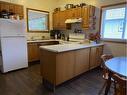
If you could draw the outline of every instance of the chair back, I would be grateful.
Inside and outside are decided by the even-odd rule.
[[[108,70],[105,66],[104,63],[108,60],[114,57],[112,56],[114,55],[108,54],[103,54],[101,57],[101,58],[103,61],[102,65],[101,66],[103,69],[103,77],[104,79],[108,79]]]
[[[104,62],[105,62],[110,59],[113,58],[113,55],[109,54],[103,54],[101,57]]]
[[[115,94],[113,95],[126,95],[126,94],[127,86],[126,88],[127,84],[126,86],[127,80],[127,78],[119,76],[120,75],[114,74],[113,74],[112,78],[114,79],[116,87],[115,85]]]

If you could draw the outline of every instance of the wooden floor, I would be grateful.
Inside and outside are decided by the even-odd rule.
[[[40,65],[38,64],[36,64],[31,66],[27,69],[24,69],[12,72],[5,74],[1,74],[0,72],[0,95],[98,95],[98,92],[102,86],[104,82],[104,80],[102,78],[102,74],[101,70],[97,68],[97,69],[92,70],[88,72],[87,72],[79,77],[67,82],[66,82],[58,87],[57,88],[55,93],[52,92],[48,90],[43,87],[41,78],[40,73],[40,68],[39,70]]]

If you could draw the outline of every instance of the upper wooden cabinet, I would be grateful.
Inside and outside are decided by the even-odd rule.
[[[83,19],[82,23],[82,27],[86,29],[89,28],[89,8],[87,7],[83,7],[82,10],[82,19]]]
[[[61,29],[59,30],[63,29],[61,30],[66,29],[65,19],[66,21],[67,17],[67,14],[66,16],[67,11],[60,11],[62,12],[57,12],[53,13],[53,28],[56,29]]]
[[[58,29],[59,27],[59,14],[60,13],[57,12],[53,13],[53,27],[54,29]]]
[[[66,29],[66,27],[65,20],[68,19],[82,18],[82,22],[81,25],[82,23],[82,28],[87,29],[94,29],[95,27],[94,28],[95,24],[95,19],[94,21],[95,17],[95,7],[90,5],[89,6],[85,6],[81,8],[82,7],[74,8],[67,10],[56,12],[53,13],[53,27],[54,29],[58,29],[63,30],[61,29]]]
[[[82,19],[83,19],[82,23],[82,27],[85,29],[94,29],[95,27],[95,7],[90,5],[91,6],[86,6],[82,8]]]
[[[70,19],[81,18],[81,7],[77,8],[73,8],[68,10],[65,10],[65,13],[67,11],[68,15],[67,13],[68,17],[66,18]]]
[[[15,14],[20,16],[20,19],[23,19],[24,17],[24,11],[23,13],[24,9],[22,8],[25,8],[21,5],[15,4],[7,2],[1,1],[0,2],[0,12],[4,10],[6,10],[6,11],[15,13]]]

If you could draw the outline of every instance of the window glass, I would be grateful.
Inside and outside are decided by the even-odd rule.
[[[123,19],[125,16],[125,8],[115,8],[117,9],[112,9],[106,10],[106,15],[105,19],[107,20],[118,19]]]
[[[31,31],[43,31],[41,32],[46,31],[48,31],[48,18],[49,20],[48,16],[49,18],[49,13],[48,12],[40,11],[32,9],[28,9],[28,30]]]
[[[127,28],[126,21],[127,23],[126,16],[126,7],[122,6],[124,7],[117,7],[113,8],[115,7],[110,8],[106,8],[102,10],[102,19],[101,32],[102,38],[111,39],[127,39]]]

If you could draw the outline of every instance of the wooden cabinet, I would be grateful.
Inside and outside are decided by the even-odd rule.
[[[66,29],[66,26],[65,21],[67,16],[66,15],[66,11],[61,11],[59,16],[59,20],[60,26],[59,24],[60,29]]]
[[[97,61],[96,62],[96,66],[99,66],[102,62],[101,56],[103,53],[103,46],[99,46],[98,48],[97,46],[96,55],[97,55],[96,59]]]
[[[40,51],[39,46],[52,45],[60,44],[59,43],[59,41],[49,41],[45,42],[39,42],[35,43],[37,42],[29,43],[28,44],[28,61],[30,62],[39,61],[40,59]]]
[[[95,27],[95,7],[90,5],[88,6],[86,6],[82,8],[82,20],[83,18],[82,27],[85,29],[94,29]]]
[[[66,10],[53,13],[53,27],[54,29],[58,29],[63,30],[61,29],[66,29],[66,27],[65,20],[68,19],[82,18],[82,23],[81,23],[83,28],[86,29],[94,29],[95,27],[95,7],[90,5],[86,5],[88,6],[85,6],[81,8],[81,7],[69,9],[70,10]]]
[[[43,84],[46,85],[46,83],[49,83],[53,88],[58,85],[62,83],[79,75],[83,73],[100,65],[101,61],[100,55],[101,56],[103,52],[103,45],[99,45],[101,46],[90,47],[82,49],[72,51],[60,52],[56,52],[50,51],[43,49],[40,50],[41,67],[41,74],[43,78]]]
[[[100,47],[92,47],[90,51],[90,69],[92,69],[100,65],[102,61],[101,58],[102,53],[103,55],[103,46],[98,46]]]
[[[89,58],[90,48],[88,48],[86,49],[77,50],[76,53],[76,57],[75,60],[76,58],[75,65],[75,76],[76,76],[85,72],[89,70]]]
[[[90,63],[90,69],[92,69],[96,67],[96,47],[92,47],[90,51],[90,60],[91,58]]]
[[[89,8],[87,7],[83,7],[82,10],[82,21],[83,19],[82,23],[82,27],[86,29],[90,28],[89,27]]]
[[[15,12],[15,5],[11,4],[9,6],[9,11],[11,12]]]
[[[59,12],[53,13],[53,28],[56,29],[60,29],[61,30],[66,29],[66,25],[65,22],[67,15],[66,17],[66,12],[65,11],[61,11]]]
[[[81,18],[81,7],[77,8],[75,8],[68,10],[67,10],[69,14],[69,15],[68,19],[72,19]]]
[[[24,17],[24,11],[23,13],[24,10],[22,5],[14,4],[8,2],[0,1],[0,12],[4,10],[9,11],[7,12],[12,12],[20,16],[20,19],[23,19]]]
[[[22,20],[24,14],[23,11],[23,7],[18,5],[13,6],[15,7],[15,13],[19,15]]]
[[[81,8],[76,8],[72,9],[63,11],[55,12],[53,14],[53,27],[54,29],[65,30],[66,28],[66,22],[65,24],[66,19],[70,19],[79,18],[81,17]]]
[[[30,62],[39,60],[38,48],[38,44],[36,43],[29,43],[28,46],[28,61]]]
[[[98,46],[94,47],[91,47],[78,50],[62,52],[54,52],[43,49],[40,50],[41,68],[41,75],[43,76],[44,84],[45,86],[45,80],[49,82],[48,83],[52,84],[53,86],[54,87],[66,81],[83,73],[100,65],[101,60],[100,57],[102,53],[103,49],[103,46]]]
[[[71,52],[66,52],[58,54],[56,57],[56,85],[61,83],[65,81],[66,80],[68,80],[74,77],[74,71],[75,57],[75,52],[73,51],[69,51]]]
[[[54,29],[58,29],[59,27],[59,12],[55,12],[54,14],[53,12],[53,27]]]

